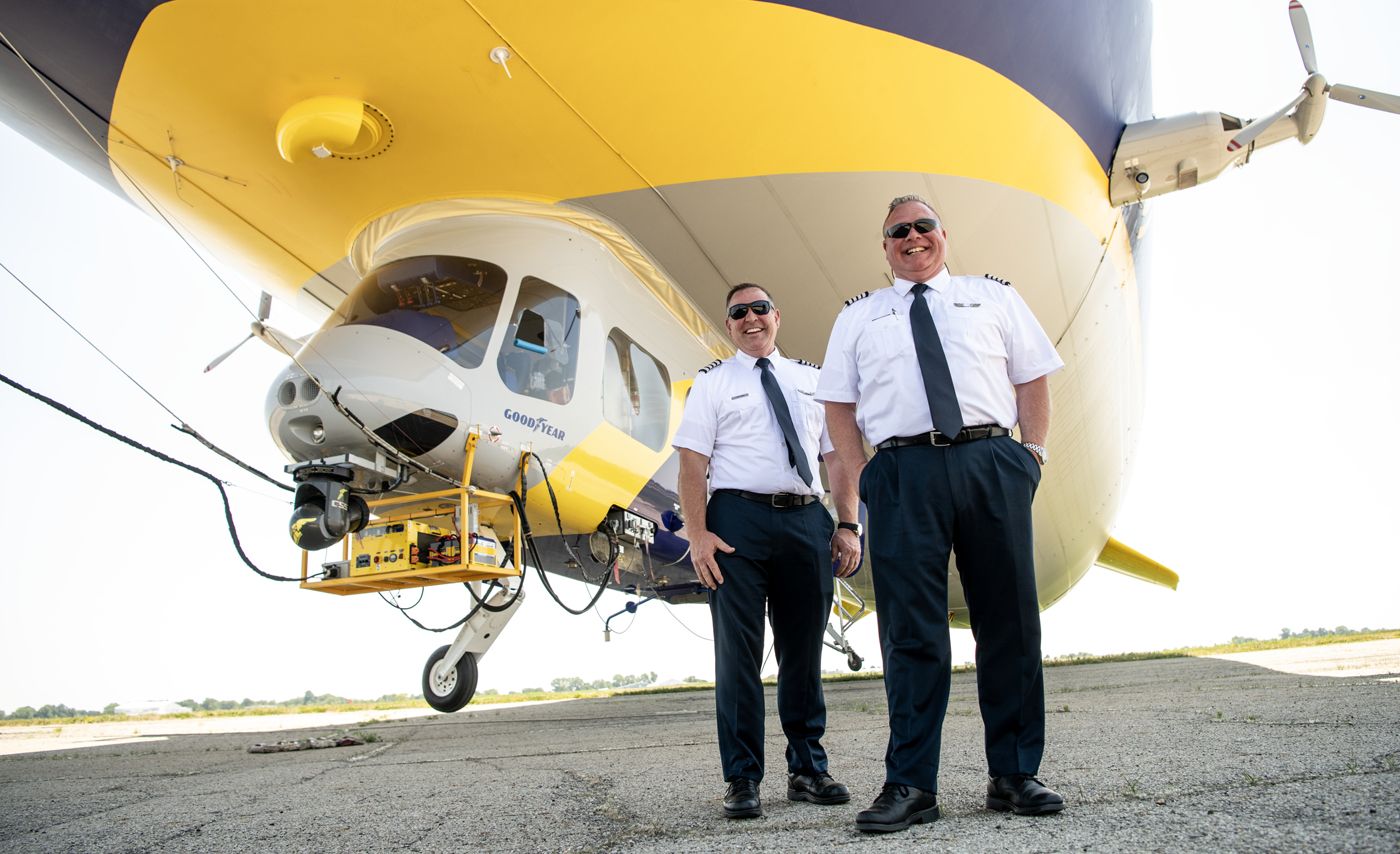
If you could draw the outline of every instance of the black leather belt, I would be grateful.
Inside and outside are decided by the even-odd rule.
[[[996,425],[965,426],[956,436],[951,438],[936,431],[908,437],[895,437],[880,443],[875,447],[879,450],[911,446],[931,445],[941,447],[994,437],[1009,436],[1012,430]]]
[[[751,492],[743,490],[725,488],[716,490],[716,492],[731,494],[748,500],[768,505],[777,508],[784,508],[802,506],[818,501],[818,497],[814,495],[802,495],[787,493],[768,494]]]

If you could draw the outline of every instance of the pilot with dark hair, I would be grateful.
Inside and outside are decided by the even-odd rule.
[[[738,351],[733,357],[710,364],[697,375],[673,443],[681,458],[679,487],[692,563],[710,594],[716,661],[716,716],[723,775],[728,784],[723,811],[730,819],[761,816],[759,785],[764,773],[764,690],[760,680],[766,602],[778,666],[777,709],[787,741],[788,798],[819,804],[847,803],[850,791],[829,776],[827,755],[821,743],[827,719],[820,674],[822,640],[833,595],[833,558],[837,574],[848,575],[859,565],[859,546],[835,549],[832,518],[820,502],[819,452],[824,452],[831,477],[840,469],[824,430],[824,410],[814,397],[819,372],[816,366],[782,357],[775,345],[781,315],[766,292],[755,284],[740,284],[726,296],[726,328]]]
[[[883,248],[895,278],[892,286],[851,299],[835,322],[816,396],[826,404],[828,429],[839,458],[848,464],[831,479],[838,506],[858,494],[867,503],[872,570],[888,700],[889,733],[885,785],[871,807],[857,814],[860,831],[892,832],[939,817],[936,796],[942,722],[946,713],[951,673],[947,595],[949,552],[955,552],[976,646],[976,671],[989,774],[986,805],[994,810],[1033,815],[1060,811],[1064,799],[1037,780],[1045,731],[1038,595],[1035,582],[1031,505],[1045,462],[1051,410],[1047,376],[1064,364],[1024,301],[1007,283],[987,276],[951,276],[945,266],[949,238],[931,204],[914,195],[892,200],[883,227]],[[855,548],[855,537],[838,530],[839,547]],[[877,452],[863,466],[862,435]],[[1020,442],[1010,434],[1019,425]]]

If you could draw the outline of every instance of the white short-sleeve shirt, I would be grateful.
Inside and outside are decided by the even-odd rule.
[[[983,276],[951,276],[944,268],[932,281],[924,294],[945,353],[965,425],[997,424],[1012,429],[1018,417],[1014,387],[1059,370],[1065,364],[1022,298],[1006,282]],[[897,278],[892,286],[849,301],[834,323],[816,396],[818,400],[856,404],[857,425],[872,446],[893,437],[919,435],[933,429],[910,323],[914,283]]]
[[[818,454],[834,449],[825,430],[824,406],[815,398],[819,372],[815,365],[785,358],[775,351],[768,357],[794,422],[794,426],[816,483],[805,484],[794,466],[789,464],[787,447],[781,429],[761,383],[761,372],[754,357],[741,353],[703,369],[694,381],[672,444],[710,458],[710,489],[738,489],[761,493],[822,494],[818,470]]]

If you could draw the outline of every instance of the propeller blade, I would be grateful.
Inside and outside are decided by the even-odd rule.
[[[217,357],[207,365],[203,372],[208,373],[224,361],[242,346],[255,336],[250,334],[228,350]]]
[[[1312,74],[1317,72],[1317,64],[1309,22],[1306,11],[1298,0],[1290,0],[1289,13],[1292,26],[1303,63],[1308,73]]]
[[[257,317],[258,321],[265,321],[270,317],[271,305],[271,295],[265,291],[260,295]]]
[[[1263,119],[1257,120],[1247,126],[1228,143],[1227,150],[1233,152],[1250,144],[1270,126],[1285,116],[1308,96],[1307,90],[1303,90],[1299,95],[1277,112]]]
[[[1333,84],[1328,91],[1329,97],[1335,100],[1370,108],[1400,114],[1400,96],[1339,84]]]

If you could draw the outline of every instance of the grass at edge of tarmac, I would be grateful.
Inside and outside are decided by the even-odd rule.
[[[1045,666],[1062,666],[1202,656],[1400,638],[1400,629],[1317,636],[1297,636],[1268,640],[1253,640],[1209,646],[1098,655],[1080,653],[1044,659]],[[0,728],[20,726],[59,726],[84,723],[115,722],[138,720],[252,716],[414,708],[428,708],[425,701],[397,702],[354,702],[336,705],[320,704],[292,707],[257,707],[244,709],[201,711],[177,714],[140,716],[104,715],[78,717],[8,720],[0,721]],[[470,705],[482,706],[500,703],[596,698],[615,696],[678,693],[713,689],[714,683],[700,681],[636,689],[614,689],[556,692],[547,691],[505,694],[476,695]],[[825,673],[822,681],[835,682],[883,679],[882,669],[850,673]],[[976,669],[970,664],[954,666],[954,672],[970,672]],[[776,684],[776,679],[771,677],[763,681],[769,685]]]

